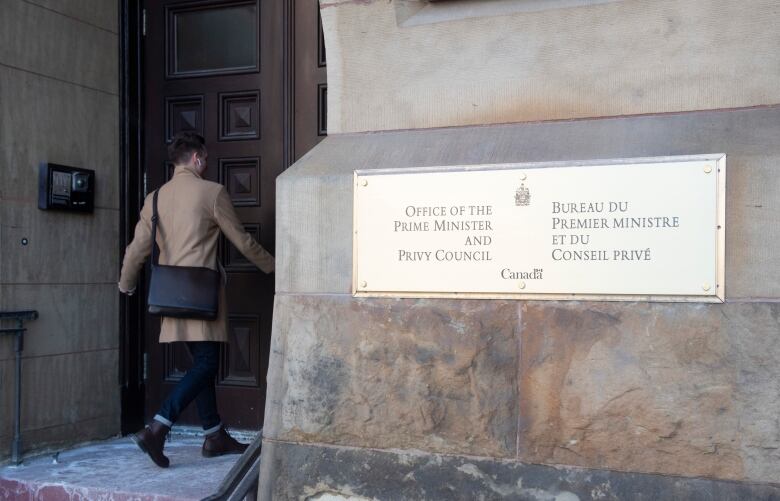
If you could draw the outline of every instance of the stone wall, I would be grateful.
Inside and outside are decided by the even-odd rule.
[[[452,0],[430,5],[425,0],[320,0],[328,57],[328,132],[334,133],[608,116],[753,106],[780,103],[780,88],[777,84],[780,61],[775,55],[780,49],[779,14],[775,0],[610,0]]]
[[[780,238],[775,220],[780,216],[778,184],[768,181],[780,158],[780,106],[756,110],[702,112],[655,116],[331,136],[278,179],[277,291],[265,431],[266,441],[286,444],[425,452],[524,463],[575,466],[602,470],[772,483],[779,477],[780,353],[780,262],[772,250]],[[351,291],[352,171],[356,169],[453,164],[695,154],[715,151],[728,154],[726,304],[709,304],[352,298]],[[334,487],[315,473],[312,478]]]
[[[118,88],[118,36],[117,3],[100,0],[0,0],[0,310],[38,309],[41,319],[29,323],[24,346],[22,427],[24,451],[110,436],[119,431],[118,350],[118,301],[115,284],[117,274],[119,201]],[[37,210],[38,163],[53,162],[96,170],[97,182],[94,215],[80,215]],[[0,461],[9,457],[12,435],[14,364],[13,340],[7,337],[0,340]]]
[[[780,164],[780,108],[777,24],[780,14],[774,2],[694,1],[513,0],[441,2],[321,0],[328,57],[329,137],[277,179],[277,288],[265,423],[260,495],[262,499],[773,499],[780,496],[780,340],[780,225],[780,184],[774,181]],[[353,170],[513,162],[535,162],[701,154],[727,153],[726,300],[725,304],[352,298],[352,196]]]

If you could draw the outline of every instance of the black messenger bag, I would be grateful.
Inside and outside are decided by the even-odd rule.
[[[219,290],[221,276],[219,272],[205,267],[193,267],[158,265],[156,238],[158,216],[157,201],[159,189],[153,195],[152,241],[152,257],[151,274],[148,298],[148,310],[150,314],[168,317],[187,318],[207,320],[215,320],[218,314]]]

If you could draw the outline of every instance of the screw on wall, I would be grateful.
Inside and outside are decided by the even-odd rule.
[[[26,238],[22,238],[21,241],[21,245],[23,246],[27,246],[29,242],[30,241]]]

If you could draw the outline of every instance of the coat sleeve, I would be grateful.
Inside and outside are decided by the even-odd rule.
[[[274,272],[275,258],[259,244],[250,234],[246,232],[240,220],[234,210],[232,202],[225,188],[221,186],[214,205],[214,216],[217,223],[221,230],[231,243],[248,259],[260,269],[266,273]]]
[[[135,228],[133,241],[126,248],[121,271],[119,285],[120,290],[131,292],[135,290],[137,281],[137,276],[143,265],[146,259],[151,252],[151,230],[152,202],[151,193],[146,199],[140,214],[139,220]]]

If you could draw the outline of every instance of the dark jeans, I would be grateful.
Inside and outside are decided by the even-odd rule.
[[[196,402],[198,413],[204,430],[208,430],[217,426],[221,423],[220,417],[217,411],[215,381],[219,364],[220,343],[214,342],[200,341],[202,342],[186,342],[186,346],[193,359],[193,365],[179,382],[162,405],[158,415],[163,417],[171,423],[175,423],[180,415],[194,398]]]

